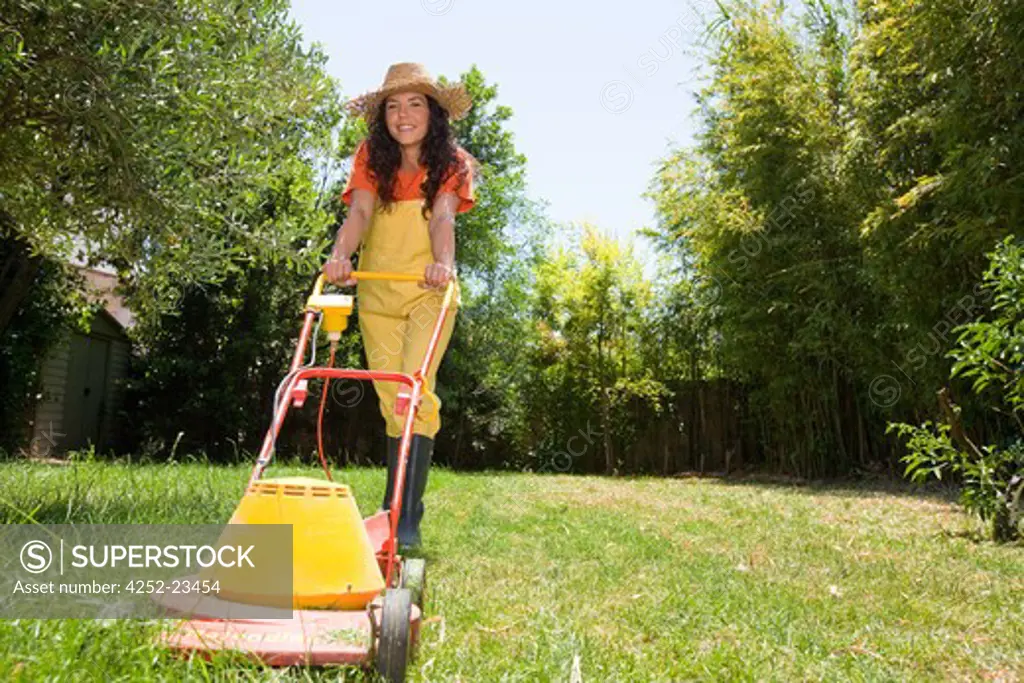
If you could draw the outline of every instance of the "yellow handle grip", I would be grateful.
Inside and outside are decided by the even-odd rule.
[[[352,276],[354,279],[371,280],[387,280],[394,281],[417,282],[423,281],[423,274],[414,274],[390,272],[353,271]]]

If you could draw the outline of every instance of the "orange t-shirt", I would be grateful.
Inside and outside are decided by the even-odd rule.
[[[457,162],[461,167],[451,174],[438,191],[438,195],[445,193],[455,194],[459,201],[455,213],[462,213],[471,209],[475,204],[470,156],[461,148],[457,148]],[[364,139],[358,146],[354,160],[353,167],[342,195],[342,201],[351,206],[353,189],[364,189],[376,194],[377,186],[368,167],[368,143]],[[394,188],[395,201],[405,201],[423,199],[421,187],[426,175],[426,168],[422,167],[413,174],[404,171],[400,168],[397,172]]]

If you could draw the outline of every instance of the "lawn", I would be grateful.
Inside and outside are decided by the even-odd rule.
[[[996,546],[976,537],[974,523],[944,496],[919,494],[895,485],[802,486],[793,484],[705,479],[606,478],[503,473],[463,474],[434,468],[426,496],[425,551],[428,562],[428,606],[422,641],[410,675],[413,680],[638,680],[1024,680],[1024,546]],[[6,523],[193,523],[224,522],[233,510],[248,474],[248,466],[84,464],[61,465],[0,463],[0,518]],[[7,680],[122,680],[191,678],[209,680],[361,680],[360,671],[344,669],[271,671],[228,657],[208,663],[177,659],[151,646],[152,624],[128,621],[0,621],[0,678]],[[352,486],[364,514],[376,509],[383,487],[383,470],[349,469],[336,477]],[[309,468],[274,466],[268,475],[317,474]]]

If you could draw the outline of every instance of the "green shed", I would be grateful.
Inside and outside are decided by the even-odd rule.
[[[117,279],[113,274],[93,269],[82,269],[91,296],[103,303],[103,308],[93,319],[88,334],[75,332],[59,342],[44,362],[42,369],[42,390],[35,410],[31,448],[33,456],[43,457],[94,445],[98,451],[109,448],[118,429],[117,417],[120,406],[122,383],[128,371],[130,344],[126,329],[132,322],[131,316],[114,291]]]

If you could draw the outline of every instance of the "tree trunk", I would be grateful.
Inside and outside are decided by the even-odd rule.
[[[859,399],[854,395],[853,402],[858,432],[858,459],[859,463],[862,467],[867,465],[868,458],[866,449],[867,445],[864,422],[864,419],[859,407]]]
[[[666,414],[666,418],[662,422],[661,437],[663,453],[663,476],[667,476],[670,474],[669,459],[670,449],[669,444],[670,422]]]
[[[614,474],[614,460],[612,451],[610,421],[610,414],[609,403],[607,395],[607,390],[601,392],[603,396],[602,407],[603,435],[603,440],[605,455],[605,464],[606,474]]]
[[[959,409],[951,400],[948,387],[944,387],[937,392],[940,407],[950,427],[950,434],[953,439],[962,449],[970,454],[974,460],[980,460],[984,458],[984,454],[967,435],[961,422]]]
[[[458,463],[461,463],[461,448],[463,439],[465,418],[465,410],[463,410],[460,415],[459,424],[455,444],[454,454],[451,462],[453,466]]]
[[[841,471],[845,471],[851,463],[846,447],[844,430],[843,429],[841,412],[842,406],[842,397],[840,391],[840,383],[837,364],[832,362],[832,375],[835,403],[833,411],[833,426],[835,430],[837,442],[842,463]]]
[[[705,446],[707,439],[707,429],[705,403],[705,391],[704,382],[700,382],[698,390],[698,399],[699,421],[698,435],[699,447],[699,470],[702,475],[705,468]]]

